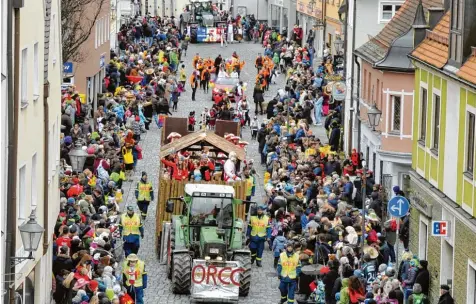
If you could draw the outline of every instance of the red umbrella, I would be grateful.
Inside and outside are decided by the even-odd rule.
[[[138,83],[142,81],[143,77],[141,76],[132,76],[130,75],[125,77],[130,81],[134,83]]]

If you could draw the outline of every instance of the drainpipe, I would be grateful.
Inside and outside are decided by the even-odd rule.
[[[19,64],[20,52],[20,7],[19,3],[13,0],[9,0],[7,7],[7,33],[7,49],[8,91],[8,100],[10,100],[7,111],[8,115],[8,159],[7,200],[7,235],[5,257],[5,291],[9,291],[9,296],[5,296],[4,303],[15,304],[15,275],[13,274],[15,267],[12,267],[12,257],[16,256],[16,248],[17,214],[16,210],[17,166],[18,134],[18,117],[20,97],[19,94],[19,76],[20,68]],[[11,33],[14,25],[14,46]],[[14,24],[12,21],[12,10],[14,15]],[[13,83],[11,78],[12,74],[14,76]],[[14,61],[14,67],[11,65]]]
[[[356,0],[353,0],[353,9],[352,32],[352,56],[355,60],[355,62],[358,67],[358,72],[357,76],[359,80],[356,84],[360,86],[360,65],[357,60],[353,55],[356,47],[356,43],[355,39],[356,33],[356,11],[357,13],[356,4]],[[351,101],[351,107],[353,107],[354,95],[354,88],[355,82],[354,71],[355,65],[351,63],[351,91],[350,95]],[[352,145],[353,139],[353,113],[351,113],[351,120],[349,126],[349,138],[350,136],[349,142],[350,144],[348,153],[351,154]],[[360,153],[360,137],[359,138],[358,150]],[[360,110],[356,110],[356,115],[360,115]],[[356,108],[359,109],[359,102],[357,102]],[[357,95],[359,91],[357,88]],[[359,123],[359,129],[360,127],[360,121]],[[348,7],[347,10],[348,13]],[[360,132],[359,135],[360,136]]]
[[[357,66],[357,84],[359,87],[357,90],[356,110],[356,119],[358,122],[358,133],[357,135],[358,145],[357,149],[360,154],[361,150],[361,130],[360,111],[360,82],[361,74],[360,76],[361,69],[360,64],[356,55],[354,55],[354,59],[355,63]]]
[[[43,127],[43,146],[44,144],[43,151],[44,158],[43,187],[43,225],[45,230],[43,234],[43,255],[47,254],[48,249],[49,245],[49,207],[48,209],[49,201],[49,185],[48,181],[49,169],[49,152],[48,154],[49,142],[48,130],[49,128],[49,107],[48,103],[49,91],[49,82],[50,81],[46,80],[43,86],[43,109],[44,113],[43,116],[44,120]]]

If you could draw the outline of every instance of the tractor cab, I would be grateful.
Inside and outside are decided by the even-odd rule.
[[[208,260],[225,261],[233,255],[233,250],[242,248],[242,244],[244,240],[243,221],[239,218],[235,216],[234,205],[234,190],[232,186],[203,184],[187,184],[184,189],[185,195],[183,199],[182,215],[176,218],[171,229],[183,229],[183,234],[179,234],[179,239],[174,242],[181,241],[189,251],[193,253],[193,257]],[[168,210],[173,210],[173,201],[169,200]]]

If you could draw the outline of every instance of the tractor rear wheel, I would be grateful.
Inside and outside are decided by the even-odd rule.
[[[239,296],[248,296],[251,284],[251,256],[248,254],[235,254],[234,257],[234,261],[238,262],[243,269],[240,279]]]
[[[169,238],[170,245],[168,253],[171,257],[172,255],[172,253],[175,248],[175,226],[173,221],[170,233]],[[172,275],[173,269],[171,264],[172,260],[167,260],[167,264],[166,267],[167,271],[167,275],[168,279],[172,280]]]
[[[176,294],[190,294],[191,284],[192,259],[189,253],[174,253],[172,261],[172,282],[173,292]]]

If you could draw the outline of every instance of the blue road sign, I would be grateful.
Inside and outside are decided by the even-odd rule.
[[[389,214],[395,217],[399,217],[399,218],[404,216],[408,213],[410,206],[409,202],[405,197],[401,196],[394,196],[388,203],[388,210]]]
[[[65,62],[63,66],[63,73],[66,74],[72,74],[73,72],[73,63],[71,62]]]

